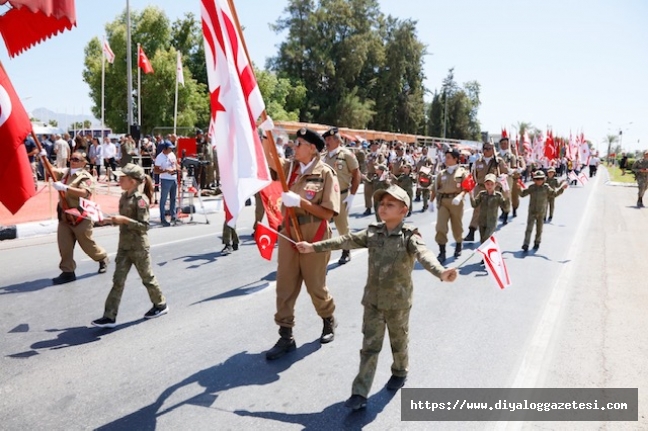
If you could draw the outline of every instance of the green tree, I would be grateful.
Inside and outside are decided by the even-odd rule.
[[[50,121],[49,119],[48,125],[52,126],[53,127],[58,127],[58,121],[57,121],[53,119],[51,119]]]
[[[299,121],[299,110],[303,106],[306,95],[306,88],[301,82],[293,86],[287,78],[278,78],[275,73],[266,70],[262,71],[255,68],[255,76],[262,96],[266,106],[266,110],[269,116],[274,120],[295,121]]]
[[[178,42],[183,50],[196,43],[195,32],[195,21],[192,16],[185,16],[185,20],[177,21],[173,28],[164,12],[157,7],[149,6],[140,13],[131,11],[132,31],[133,78],[137,81],[137,43],[139,42],[150,60],[154,70],[153,74],[142,74],[141,79],[142,124],[141,129],[143,133],[148,133],[154,127],[173,125],[176,70],[176,48],[172,45]],[[133,98],[135,120],[137,116],[137,82],[133,82],[134,94],[127,95],[126,34],[126,18],[125,12],[106,25],[106,35],[115,55],[114,64],[105,64],[105,124],[116,131],[125,131],[127,127],[128,96]],[[178,114],[177,123],[179,127],[192,127],[198,124],[209,124],[209,104],[206,84],[195,81],[186,63],[184,69],[185,86],[179,86],[178,99]],[[101,118],[101,79],[102,55],[101,44],[98,38],[94,38],[86,45],[83,78],[90,88],[90,96],[94,103],[92,110],[96,117]],[[190,58],[198,52],[199,48],[192,48],[186,55]]]
[[[609,155],[613,153],[612,149],[612,145],[617,143],[619,140],[619,136],[615,134],[608,134],[604,139],[603,143],[607,143],[607,156],[609,159]]]

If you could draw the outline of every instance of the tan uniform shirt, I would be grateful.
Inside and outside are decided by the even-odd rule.
[[[333,168],[337,175],[340,189],[340,194],[344,194],[350,189],[354,170],[359,168],[359,164],[357,159],[353,152],[346,148],[338,147],[337,152],[333,157],[330,157],[328,152],[322,157],[324,162],[329,166]]]
[[[488,163],[484,160],[483,156],[480,156],[473,165],[472,171],[473,177],[475,181],[478,185],[483,185],[486,175],[491,173],[497,176],[504,174],[509,172],[508,167],[505,161],[498,157],[493,157]]]
[[[457,195],[462,191],[461,184],[464,178],[468,175],[468,171],[463,166],[457,166],[453,173],[450,173],[447,168],[443,170],[437,175],[435,183],[436,185],[436,191],[437,195]]]

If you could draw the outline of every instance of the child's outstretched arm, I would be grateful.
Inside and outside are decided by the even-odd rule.
[[[305,254],[314,252],[314,248],[312,244],[308,242],[304,241],[303,241],[296,243],[296,246],[299,252]]]
[[[458,272],[456,268],[446,268],[441,274],[440,279],[445,282],[452,282],[456,280],[458,275]]]

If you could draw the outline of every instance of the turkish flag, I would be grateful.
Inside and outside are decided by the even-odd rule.
[[[148,58],[141,47],[141,46],[138,45],[138,65],[142,70],[145,74],[153,73],[154,71],[150,62]]]
[[[467,192],[471,191],[475,188],[476,184],[472,174],[468,174],[463,180],[461,184],[462,189]]]
[[[280,181],[273,181],[271,184],[260,191],[262,201],[267,217],[269,226],[273,229],[278,230],[282,223],[283,219],[281,208],[281,196],[283,189]]]
[[[0,189],[0,202],[14,215],[30,197],[35,196],[35,187],[31,169],[25,146],[23,142],[26,137],[32,130],[31,122],[3,67],[0,64],[0,184],[4,184]]]
[[[258,223],[255,232],[255,239],[260,253],[263,258],[267,260],[271,260],[274,247],[278,239],[277,233],[261,223]]]

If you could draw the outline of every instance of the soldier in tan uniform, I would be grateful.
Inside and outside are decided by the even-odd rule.
[[[427,177],[431,171],[428,170],[434,167],[434,159],[428,154],[429,150],[427,146],[423,146],[421,151],[422,151],[420,158],[416,161],[415,168],[415,172],[417,180],[419,179],[419,175],[422,168],[429,168],[424,170]],[[423,184],[419,181],[418,181],[416,193],[415,202],[420,202],[422,194],[427,191],[428,199],[429,197],[429,182],[429,178],[424,178]],[[423,211],[427,210],[427,205],[424,203]]]
[[[503,173],[508,172],[508,167],[504,161],[495,155],[493,143],[487,142],[483,144],[483,154],[473,163],[472,174],[476,184],[472,192],[473,196],[477,196],[480,192],[485,190],[484,183],[486,175],[493,174],[498,177]],[[463,241],[475,241],[475,233],[478,227],[480,207],[474,209],[469,226],[469,232]]]
[[[379,145],[377,141],[372,141],[370,147],[370,152],[366,158],[366,175],[363,176],[364,185],[365,211],[362,215],[371,215],[372,211],[372,197],[374,192],[373,183],[376,176],[376,166],[383,165],[387,162],[385,156],[379,152]]]
[[[119,239],[117,255],[115,259],[115,272],[113,278],[113,286],[106,300],[103,317],[92,322],[93,326],[111,328],[116,326],[116,319],[127,276],[132,266],[135,267],[147,291],[153,306],[143,317],[148,319],[155,318],[168,313],[169,309],[167,305],[151,266],[150,247],[147,232],[149,228],[149,203],[153,196],[153,184],[151,179],[140,166],[130,163],[123,167],[122,171],[118,172],[120,186],[124,192],[120,198],[119,205],[119,215],[111,217],[111,222],[119,226]],[[144,183],[144,194],[140,192],[138,187]],[[149,202],[144,199],[145,194]]]
[[[408,163],[408,159],[405,155],[405,151],[404,144],[400,142],[398,142],[395,149],[396,156],[389,164],[389,169],[391,174],[395,176],[400,175],[402,166]]]
[[[510,143],[508,137],[502,137],[499,142],[500,150],[499,158],[503,160],[507,167],[507,171],[501,172],[508,174],[506,179],[508,187],[508,191],[501,191],[506,201],[503,207],[507,209],[502,211],[500,218],[503,222],[503,224],[507,224],[508,220],[508,216],[511,206],[512,196],[512,192],[514,185],[514,180],[512,174],[517,170],[517,158],[510,150]],[[519,205],[519,198],[518,200],[518,207]]]
[[[391,368],[391,377],[386,385],[387,390],[395,391],[404,386],[409,368],[408,341],[409,318],[413,291],[412,273],[416,260],[429,272],[441,280],[451,282],[457,278],[457,269],[445,269],[434,257],[433,253],[427,248],[417,229],[403,222],[411,204],[409,195],[397,185],[375,192],[374,199],[380,203],[379,211],[383,222],[373,223],[365,230],[311,244],[307,242],[298,242],[297,247],[302,253],[325,252],[342,248],[367,248],[369,255],[369,271],[362,301],[364,311],[362,328],[363,338],[359,371],[352,385],[352,396],[346,401],[345,406],[353,410],[359,410],[366,406],[368,395],[374,379],[379,355],[382,348],[386,329],[389,335],[393,361]]]
[[[519,206],[520,200],[520,193],[522,189],[519,184],[521,180],[522,176],[522,172],[526,171],[526,164],[523,157],[516,155],[516,166],[511,175],[513,182],[511,193],[511,209],[513,218],[517,217],[517,210]]]
[[[462,219],[464,207],[463,199],[458,205],[453,205],[453,199],[462,192],[461,183],[468,174],[467,170],[458,164],[460,156],[459,151],[450,149],[445,154],[445,164],[446,168],[439,172],[435,181],[434,197],[436,197],[438,206],[435,241],[438,243],[440,252],[437,258],[442,264],[446,259],[446,245],[448,241],[447,235],[449,230],[448,223],[451,224],[453,236],[456,243],[454,254],[455,258],[461,256],[462,246],[462,236],[463,232]]]
[[[320,153],[325,148],[325,143],[321,136],[312,130],[303,128],[297,132],[294,160],[290,161],[282,158],[276,163],[269,148],[271,144],[268,140],[263,140],[265,152],[271,169],[284,169],[290,191],[282,194],[283,208],[292,207],[297,218],[303,240],[312,242],[332,237],[328,221],[340,212],[340,189],[335,171],[321,160]],[[295,350],[296,346],[292,330],[295,324],[294,307],[303,282],[318,314],[323,320],[323,330],[319,342],[326,343],[333,341],[336,322],[333,316],[335,308],[334,301],[326,286],[326,274],[330,253],[324,253],[313,255],[302,255],[294,248],[292,243],[283,237],[279,239],[276,291],[276,312],[274,319],[279,328],[280,338],[272,349],[266,352],[266,358],[270,360],[279,358],[288,352]],[[296,240],[297,234],[288,215],[284,209],[284,234]]]
[[[93,228],[93,221],[88,218],[72,215],[64,211],[68,209],[80,209],[79,198],[91,199],[94,188],[94,179],[91,174],[85,170],[86,161],[85,152],[74,152],[70,159],[70,169],[66,170],[55,171],[57,181],[52,185],[56,190],[65,194],[64,200],[60,196],[57,208],[58,218],[57,238],[61,260],[59,266],[62,272],[59,276],[52,280],[55,285],[67,283],[76,280],[75,270],[74,251],[75,244],[78,242],[83,251],[93,260],[99,263],[99,273],[107,272],[108,256],[106,250],[96,244],[92,236]]]
[[[323,156],[323,161],[335,170],[337,176],[340,189],[340,195],[341,201],[339,214],[333,218],[339,235],[346,235],[349,231],[349,223],[348,216],[361,179],[358,160],[352,151],[341,146],[342,139],[337,128],[331,128],[322,135],[325,141],[327,151]],[[345,264],[351,259],[349,250],[343,250],[342,255],[337,263],[341,265]]]

